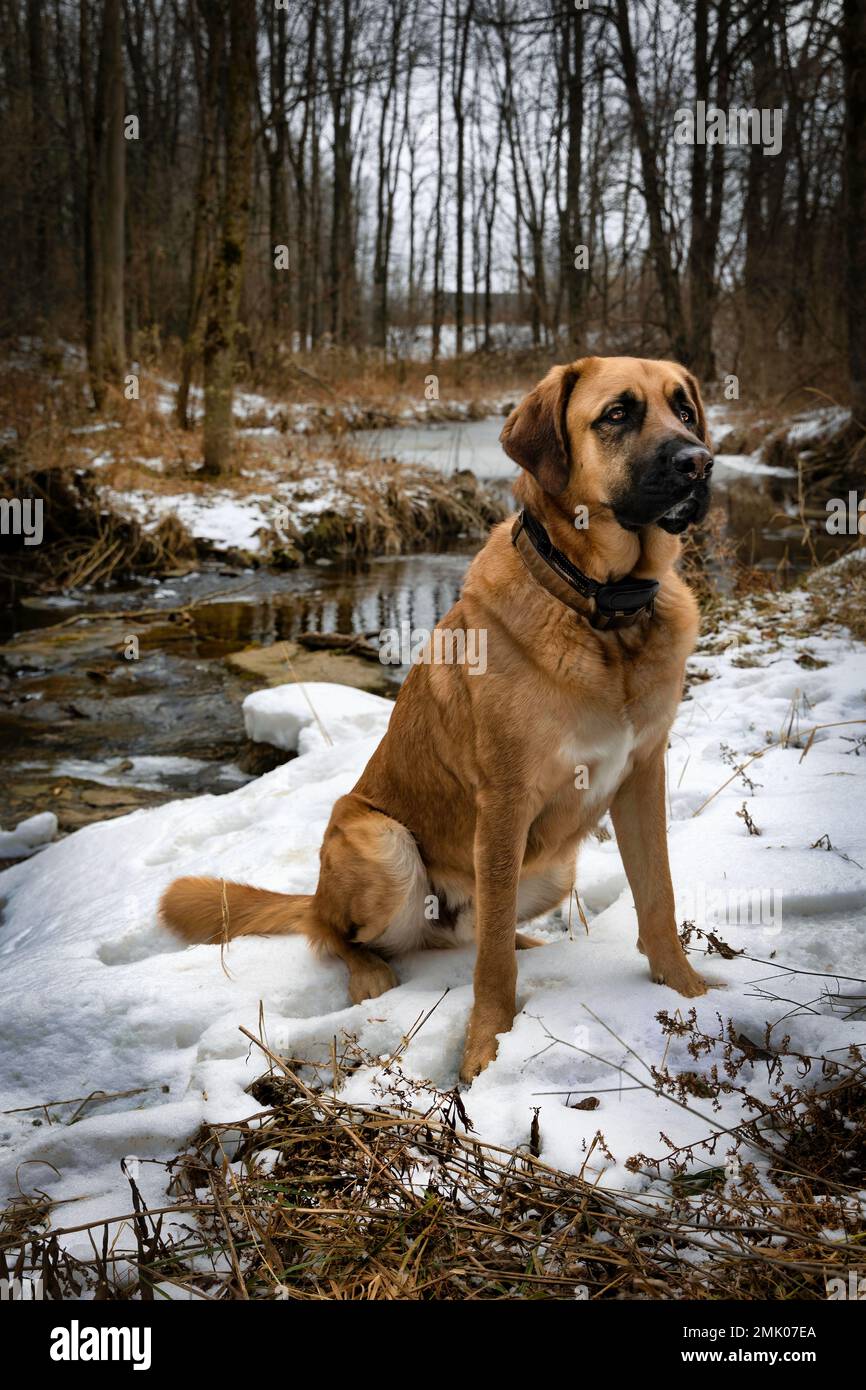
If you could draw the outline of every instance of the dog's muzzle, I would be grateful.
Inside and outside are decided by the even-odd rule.
[[[690,525],[703,520],[709,506],[709,483],[714,461],[711,452],[702,444],[676,436],[663,444],[656,452],[649,464],[641,467],[628,491],[613,501],[614,513],[622,526],[631,530],[654,524],[671,534],[680,534]]]

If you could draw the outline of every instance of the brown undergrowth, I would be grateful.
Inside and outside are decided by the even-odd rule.
[[[165,386],[157,376],[142,376],[140,399],[129,401],[114,391],[100,417],[87,410],[83,372],[68,371],[56,379],[57,394],[46,397],[39,372],[19,369],[0,376],[0,399],[9,428],[0,455],[0,497],[39,500],[43,507],[44,538],[41,544],[27,547],[19,536],[4,536],[0,542],[0,579],[48,592],[120,580],[133,574],[174,572],[214,555],[247,564],[295,565],[307,560],[403,553],[438,546],[464,536],[479,538],[506,513],[502,499],[467,471],[450,473],[363,452],[339,431],[318,440],[275,427],[238,429],[232,469],[215,479],[201,471],[201,430],[184,431],[165,409]],[[175,499],[208,506],[211,502],[257,500],[265,517],[260,546],[250,553],[196,538],[173,509]],[[135,509],[125,503],[133,496],[143,505]],[[152,513],[153,521],[142,521],[141,511]]]
[[[712,1115],[721,1094],[742,1093],[746,1120],[682,1151],[632,1156],[627,1166],[653,1180],[653,1190],[617,1192],[544,1163],[544,1131],[536,1114],[520,1147],[506,1150],[477,1140],[461,1094],[404,1078],[397,1053],[383,1064],[346,1038],[325,1065],[278,1057],[250,1033],[269,1066],[249,1090],[262,1109],[249,1120],[202,1128],[183,1153],[166,1164],[169,1198],[148,1210],[132,1172],[128,1212],[114,1221],[51,1230],[48,1199],[21,1201],[6,1212],[0,1239],[0,1260],[7,1278],[38,1273],[46,1297],[161,1298],[335,1300],[660,1299],[824,1299],[831,1282],[862,1266],[866,1164],[866,1094],[863,1059],[855,1051],[837,1060],[799,1058],[786,1039],[745,1039],[728,1023],[713,1037],[699,1031],[693,1015],[659,1016],[663,1033],[686,1041],[695,1069],[676,1073],[660,1066],[644,1084],[671,1102]],[[341,1099],[342,1084],[358,1066],[376,1070],[381,1103],[361,1106]],[[755,1067],[766,1068],[774,1086],[769,1102],[752,1094],[748,1079]],[[65,1236],[85,1231],[91,1253],[71,1255]],[[798,1061],[803,1081],[794,1087],[781,1080],[782,1064]],[[592,1147],[607,1152],[600,1130]]]

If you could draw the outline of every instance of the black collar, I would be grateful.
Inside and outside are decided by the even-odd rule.
[[[630,626],[644,615],[652,615],[654,601],[660,587],[657,580],[628,578],[608,583],[602,583],[584,574],[552,542],[544,526],[524,507],[518,515],[512,530],[512,541],[532,576],[546,589],[562,602],[588,620],[592,626],[601,630]]]

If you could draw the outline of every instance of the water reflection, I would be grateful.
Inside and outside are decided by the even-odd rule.
[[[197,640],[197,656],[220,656],[244,646],[292,639],[303,631],[376,634],[407,621],[414,627],[431,628],[456,602],[465,572],[476,546],[458,552],[378,559],[362,567],[331,567],[295,572],[279,577],[262,574],[238,582],[231,591],[209,601],[197,594],[193,576],[187,585],[174,584],[178,594],[170,602],[194,602],[191,614]]]

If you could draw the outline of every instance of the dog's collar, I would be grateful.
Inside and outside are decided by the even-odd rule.
[[[628,578],[608,583],[602,583],[584,574],[552,542],[544,526],[524,508],[518,514],[512,529],[512,541],[532,577],[558,600],[589,621],[591,626],[603,631],[631,626],[644,616],[651,616],[660,584],[657,580]]]

